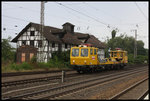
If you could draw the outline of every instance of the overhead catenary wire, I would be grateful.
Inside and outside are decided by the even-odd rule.
[[[86,14],[74,9],[67,6],[61,3],[55,2],[58,4],[65,7],[66,8],[70,9],[80,14],[92,19],[104,25],[108,26],[109,24],[103,22],[98,20],[99,19],[96,19]]]
[[[6,15],[2,15],[2,16],[9,18],[18,20],[27,22],[31,22],[28,20],[21,19],[19,18],[13,17]]]
[[[139,10],[145,18],[147,20],[148,20],[147,16],[146,16],[137,3],[135,1],[135,4]]]
[[[11,16],[7,16],[7,18],[16,19],[16,20],[25,21],[25,22],[31,22],[23,19],[20,19],[21,18],[11,17]],[[92,17],[92,16],[86,13],[84,13],[85,15],[83,15],[87,17],[86,15],[89,15],[90,17],[92,17],[91,19],[92,19],[91,22],[92,20],[95,20],[96,22],[99,22],[94,19],[92,19],[92,18],[94,18],[94,17]],[[20,6],[20,7],[18,6],[19,8],[21,8],[21,9],[25,9],[26,7],[22,7]],[[109,24],[106,23],[102,21],[103,23],[105,23],[105,24],[102,25],[105,25],[108,26]],[[62,16],[59,16],[60,18],[62,18]],[[67,8],[69,11],[70,9]],[[82,12],[79,10],[79,12]],[[27,10],[29,10],[28,8]],[[87,24],[88,22],[86,22]],[[49,14],[49,13],[46,13]],[[102,24],[102,23],[99,23]],[[66,18],[67,19],[67,17]],[[98,25],[96,27],[98,26]],[[66,7],[65,7],[66,8]],[[34,11],[33,11],[34,12]],[[79,14],[79,13],[78,13]],[[51,15],[51,14],[50,14]],[[6,17],[6,16],[5,16]],[[89,18],[89,17],[88,17]],[[97,19],[98,20],[98,19]],[[100,20],[99,20],[100,21]],[[89,23],[90,24],[90,23]]]
[[[105,11],[95,7],[88,4],[89,3],[83,2],[85,5],[94,9],[97,11],[101,11],[102,12],[106,15],[107,15],[111,18],[113,17],[114,18],[118,20],[118,19],[121,20],[121,19],[113,15],[106,12]],[[112,17],[110,17],[110,16],[111,16]]]
[[[18,18],[5,15],[2,15],[8,18],[14,19],[22,21],[31,22],[23,19]],[[25,9],[27,8],[20,6],[16,6],[22,9],[24,9],[28,10],[30,9]],[[97,19],[93,19],[95,20],[99,22],[101,22],[97,20]],[[35,10],[30,10],[33,11],[35,12]],[[83,22],[84,21],[79,21],[79,22]],[[38,12],[37,10],[36,12]],[[87,21],[86,23],[88,23]],[[106,23],[105,25],[107,25]],[[67,18],[66,17],[66,19],[67,19]],[[84,22],[84,23],[85,23],[86,22]],[[90,22],[90,24],[91,24],[91,23]],[[104,23],[103,22],[103,24],[104,24]],[[96,26],[96,25],[95,24],[95,26]]]

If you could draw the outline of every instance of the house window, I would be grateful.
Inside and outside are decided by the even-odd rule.
[[[24,39],[22,42],[22,45],[26,45],[26,41]]]
[[[67,44],[65,44],[65,48],[67,48]]]
[[[52,48],[56,47],[55,46],[55,43],[52,43]]]
[[[30,40],[30,45],[34,47],[34,40]]]
[[[31,31],[30,33],[32,34],[29,36],[34,36],[35,32],[36,31]]]
[[[38,47],[42,47],[42,40],[39,40],[38,43]]]

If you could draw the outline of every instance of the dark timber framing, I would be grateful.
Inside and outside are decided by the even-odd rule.
[[[85,33],[74,32],[74,25],[71,25],[73,24],[66,22],[68,23],[62,24],[63,28],[61,29],[54,27],[48,26],[44,26],[44,33],[43,31],[44,40],[42,41],[43,47],[43,52],[44,62],[46,62],[52,57],[52,53],[55,51],[69,51],[72,46],[76,46],[85,43],[90,43],[94,46],[98,48],[103,51],[104,51],[104,49],[106,46],[94,36],[89,34]],[[17,51],[17,57],[21,55],[18,55],[18,54],[22,54],[20,52],[22,52],[24,51],[20,49],[25,49],[20,47],[24,46],[28,46],[27,47],[31,46],[33,49],[34,51],[36,48],[36,52],[34,52],[34,54],[37,58],[38,62],[40,59],[39,55],[42,47],[40,47],[41,42],[40,37],[41,36],[40,29],[39,29],[41,25],[39,24],[33,23],[31,22],[13,39],[12,42],[18,43],[16,44],[17,48],[21,51],[19,52]],[[32,39],[33,42],[34,40],[34,46],[32,47],[30,43]],[[25,45],[21,44],[25,41],[26,44]],[[17,60],[17,62],[22,62],[19,60]],[[18,59],[22,59],[19,57],[18,58]],[[104,53],[102,52],[103,54],[101,55],[104,55]],[[55,45],[52,44],[54,43]],[[28,54],[27,52],[26,54]],[[29,57],[28,58],[29,60]]]

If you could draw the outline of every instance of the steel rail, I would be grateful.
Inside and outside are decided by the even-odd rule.
[[[149,92],[149,90],[147,90],[138,98],[136,99],[138,100],[142,100],[146,97]]]
[[[57,79],[61,79],[61,73],[60,75],[52,76],[45,77],[35,78],[25,80],[21,80],[6,82],[2,83],[1,86],[4,87],[15,85],[18,85],[26,83],[31,83],[44,81]],[[66,76],[74,76],[78,74],[76,73],[72,73],[70,74],[66,74]]]
[[[30,83],[42,81],[51,80],[56,79],[60,79],[60,76],[62,75],[59,75],[55,76],[50,76],[52,77],[48,76],[49,77],[36,78],[24,80],[20,80],[7,82],[2,83],[1,86],[4,87],[15,85],[18,85],[26,83]],[[68,75],[68,74],[67,73],[67,75]]]
[[[110,100],[114,100],[120,97],[124,94],[128,92],[129,91],[142,83],[147,80],[148,80],[148,76],[147,78],[145,78],[136,83],[132,85],[120,92],[108,99]],[[141,97],[140,96],[140,98],[141,98]],[[138,99],[139,99],[139,98],[138,97]]]
[[[1,76],[4,77],[9,77],[16,76],[29,75],[41,74],[54,73],[58,73],[62,71],[62,70],[52,70],[50,71],[40,71],[26,72],[22,72],[8,73],[2,73]],[[74,70],[63,70],[64,71],[76,71]]]
[[[72,86],[81,84],[89,82],[92,82],[96,80],[101,80],[99,79],[104,78],[102,79],[112,77],[114,78],[112,78],[113,80],[119,77],[115,77],[115,78],[112,76],[116,76],[115,75],[120,77],[124,77],[126,74],[126,76],[134,74],[135,73],[137,73],[144,70],[140,70],[136,71],[132,70],[134,72],[132,73],[130,70],[131,73],[125,73],[130,71],[128,71],[127,70],[124,74],[124,75],[121,73],[112,74],[104,77],[100,77],[92,79],[79,82],[71,84],[64,85],[59,87],[50,88],[50,89],[43,90],[36,92],[24,94],[16,96],[15,96],[8,98],[3,98],[6,99],[16,99],[22,97],[31,96],[45,92],[54,91],[55,90],[62,89],[63,88]],[[119,76],[119,74],[121,75],[123,76]]]

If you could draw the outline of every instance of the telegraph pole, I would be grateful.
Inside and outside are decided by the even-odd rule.
[[[41,45],[40,53],[39,56],[40,62],[43,62],[44,60],[44,56],[43,58],[44,53],[43,55],[44,51],[44,39],[43,32],[44,28],[43,30],[44,26],[44,3],[46,2],[42,1],[41,2],[41,6],[40,19],[40,34],[41,32],[40,39],[42,44]]]
[[[135,36],[134,49],[134,58],[138,57],[137,56],[137,30],[135,29],[131,31],[135,31]]]
[[[134,58],[138,57],[137,56],[137,30],[135,30],[135,41],[134,54]]]

